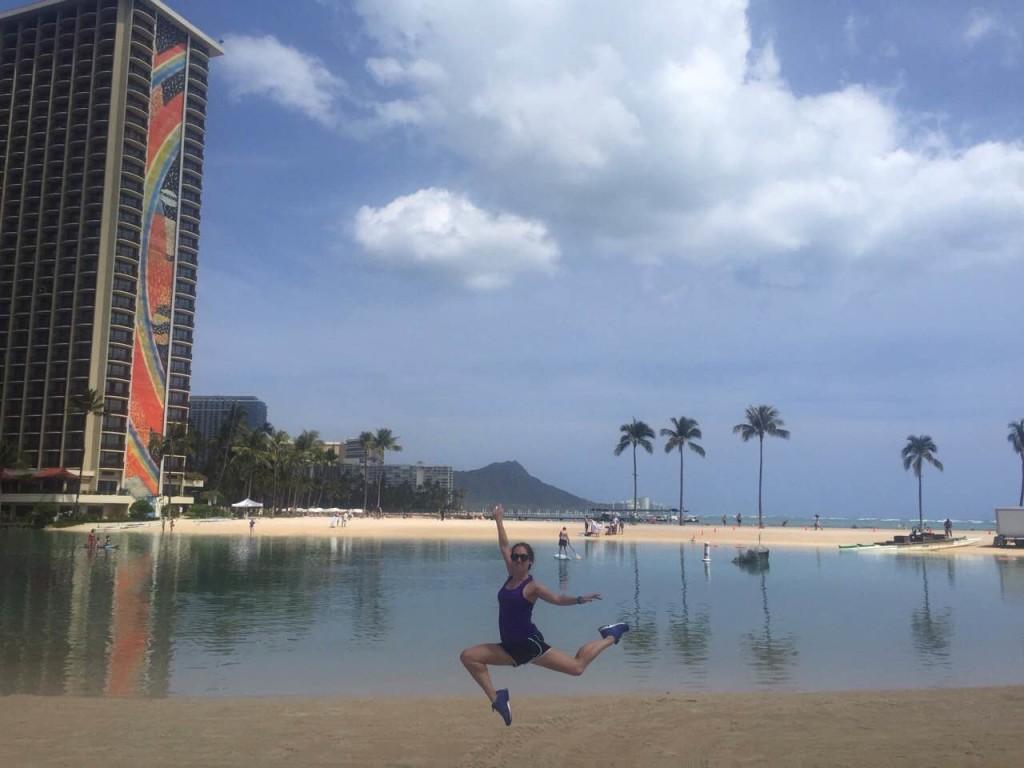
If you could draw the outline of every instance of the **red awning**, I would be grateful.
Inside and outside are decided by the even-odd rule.
[[[32,473],[31,477],[35,480],[50,480],[54,479],[65,480],[78,480],[77,475],[61,467],[55,468],[46,468]]]

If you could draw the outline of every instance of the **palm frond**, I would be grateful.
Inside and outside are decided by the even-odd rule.
[[[1024,419],[1014,422],[1010,422],[1008,425],[1009,432],[1006,439],[1011,443],[1015,452],[1024,456]]]
[[[691,442],[689,445],[690,449],[701,457],[705,457],[706,453],[704,448],[698,444]]]

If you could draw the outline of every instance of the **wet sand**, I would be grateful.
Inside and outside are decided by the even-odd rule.
[[[560,528],[565,525],[575,548],[582,551],[585,547],[627,542],[707,542],[714,548],[728,548],[730,555],[736,547],[754,546],[760,540],[765,546],[779,548],[837,547],[841,544],[870,543],[890,539],[895,534],[907,534],[907,530],[834,528],[768,527],[759,532],[755,526],[677,525],[627,525],[622,535],[583,538],[582,523],[505,520],[510,539],[528,541],[536,545],[548,542],[555,546]],[[330,517],[299,517],[295,518],[258,518],[252,536],[271,536],[369,537],[382,539],[451,540],[495,540],[495,524],[489,520],[414,518],[353,519],[346,527],[330,527]],[[249,535],[248,521],[244,520],[205,521],[182,519],[176,521],[173,535]],[[926,554],[938,556],[977,554],[1023,556],[1024,549],[991,547],[994,530],[972,531],[954,531],[954,535],[978,539],[977,543],[969,546],[933,551]],[[97,524],[96,529],[115,538],[122,533],[161,533],[160,522],[149,522],[142,525]],[[84,532],[93,526],[83,525],[58,530]],[[168,524],[162,535],[172,535]]]
[[[209,766],[248,768],[291,766],[411,766],[430,768],[510,766],[584,768],[599,766],[908,766],[1019,766],[1024,687],[792,694],[695,694],[520,698],[513,690],[513,726],[506,729],[481,696],[466,698],[356,700],[288,698],[135,700],[25,697],[0,697],[0,765],[12,768],[103,765],[107,768]]]

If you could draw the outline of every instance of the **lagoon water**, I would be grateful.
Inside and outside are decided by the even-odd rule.
[[[175,536],[123,533],[118,551],[89,553],[78,534],[10,531],[0,534],[0,694],[191,696],[278,695],[478,695],[478,690],[457,661],[463,646],[497,640],[496,594],[505,574],[494,543],[467,542]],[[768,571],[751,573],[730,562],[734,548],[718,547],[706,568],[697,544],[636,544],[625,541],[576,542],[582,561],[556,562],[550,542],[538,542],[534,576],[557,591],[603,593],[603,602],[562,608],[539,603],[533,617],[551,645],[573,652],[605,622],[624,619],[634,627],[621,644],[606,651],[580,679],[534,668],[494,670],[495,682],[521,694],[659,690],[663,691],[810,690],[1024,684],[1024,558],[911,556],[817,550],[774,550]]]

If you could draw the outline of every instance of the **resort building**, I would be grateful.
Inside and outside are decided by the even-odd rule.
[[[417,464],[411,465],[407,464],[393,465],[381,465],[376,468],[370,467],[371,478],[375,476],[375,472],[383,472],[385,485],[399,485],[406,483],[415,488],[421,488],[428,483],[435,483],[450,494],[453,489],[453,469],[449,466]]]
[[[192,395],[190,400],[189,417],[189,432],[197,433],[205,442],[216,438],[231,418],[233,412],[238,414],[241,424],[252,431],[261,428],[268,422],[268,412],[266,404],[255,396]]]
[[[123,512],[134,499],[160,497],[166,489],[182,487],[184,457],[149,452],[160,438],[187,427],[196,288],[209,59],[222,53],[217,43],[158,0],[45,0],[0,13],[0,434],[8,464],[2,486],[3,512],[25,514],[40,502],[70,509],[78,476],[82,476],[81,503],[91,514]],[[86,415],[74,406],[75,398],[92,389],[103,398],[104,415]]]

